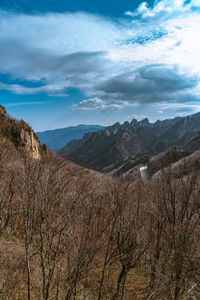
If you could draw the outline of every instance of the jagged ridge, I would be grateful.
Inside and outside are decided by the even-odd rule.
[[[107,127],[105,130],[87,135],[82,139],[77,141],[73,141],[60,150],[59,154],[63,157],[83,166],[108,173],[113,170],[119,170],[120,166],[124,167],[125,162],[134,164],[139,157],[143,161],[144,156],[150,157],[166,150],[170,147],[174,145],[185,147],[193,137],[195,137],[200,129],[200,113],[198,113],[193,115],[182,118],[177,118],[170,120],[158,121],[151,124],[147,118],[139,122],[134,119],[130,123],[126,121],[124,124],[117,123],[112,126]]]

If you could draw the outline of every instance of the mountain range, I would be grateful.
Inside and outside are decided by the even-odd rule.
[[[59,155],[79,165],[112,175],[119,175],[124,173],[138,165],[147,163],[151,157],[160,153],[175,145],[181,147],[185,150],[192,152],[199,149],[200,113],[197,113],[190,116],[172,119],[150,123],[147,118],[138,122],[137,120],[133,119],[130,123],[126,121],[124,124],[117,123],[112,126],[107,127],[103,130],[97,132],[86,134],[81,140],[73,140],[60,150],[58,152]]]
[[[169,297],[162,297],[168,289],[177,270],[177,254],[182,278],[187,282],[182,285],[187,297],[189,287],[195,285],[194,279],[199,280],[199,268],[192,268],[199,260],[199,237],[200,151],[190,152],[199,146],[199,115],[168,122],[152,124],[146,119],[141,122],[135,121],[121,125],[116,124],[96,133],[87,133],[82,140],[70,142],[73,152],[88,146],[88,158],[94,165],[94,151],[98,152],[99,158],[96,163],[109,161],[108,145],[113,152],[126,158],[130,153],[136,153],[132,160],[139,170],[144,169],[135,178],[127,176],[116,178],[83,168],[67,161],[40,143],[38,137],[27,123],[22,120],[16,120],[8,115],[4,107],[0,106],[0,254],[0,274],[3,287],[0,291],[0,299],[20,300],[35,299],[79,299],[119,299],[117,295],[119,283],[124,284],[124,299],[136,299],[145,300],[152,296],[152,277],[158,279],[161,287],[157,299],[161,300],[172,299],[170,292]],[[137,166],[148,159],[146,153],[152,153],[158,150],[151,141],[159,141],[159,133],[161,142],[165,138],[165,146],[174,143],[176,135],[178,142],[186,144],[187,151],[177,146],[151,157],[147,165],[142,168]],[[176,130],[170,143],[168,134],[172,134],[172,130]],[[160,270],[166,270],[164,280]],[[105,269],[105,279],[101,279]],[[149,271],[145,271],[148,262]],[[187,143],[193,134],[195,136]],[[134,140],[139,144],[134,146]],[[154,255],[159,252],[159,258]],[[152,147],[147,148],[148,142]],[[154,289],[157,293],[157,284]]]
[[[37,134],[41,142],[42,143],[47,145],[51,150],[56,151],[61,148],[63,147],[72,140],[77,139],[81,139],[86,133],[91,132],[95,132],[101,130],[102,130],[106,127],[98,125],[97,125],[80,125],[76,126],[72,126],[64,128],[52,130],[49,130],[41,132],[37,132]]]

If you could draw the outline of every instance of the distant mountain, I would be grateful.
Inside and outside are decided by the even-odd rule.
[[[124,124],[117,123],[104,129],[104,130],[86,135],[80,140],[71,142],[58,152],[61,156],[70,160],[77,164],[99,171],[116,175],[119,175],[126,172],[137,165],[146,163],[150,157],[166,150],[175,145],[185,147],[197,134],[200,130],[200,113],[181,118],[177,118],[170,120],[158,121],[151,124],[147,118],[139,122],[134,119],[130,123],[126,121]]]
[[[61,148],[65,146],[66,144],[75,139],[81,139],[86,133],[100,131],[98,130],[102,130],[106,127],[98,125],[79,125],[77,126],[73,126],[65,128],[52,130],[48,130],[43,132],[37,132],[37,134],[41,142],[41,143],[45,144],[52,150],[56,151]]]

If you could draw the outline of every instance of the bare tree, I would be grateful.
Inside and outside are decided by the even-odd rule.
[[[120,201],[120,213],[116,228],[117,256],[116,258],[119,260],[121,267],[118,277],[117,283],[116,290],[112,298],[113,300],[117,299],[121,290],[121,299],[125,298],[124,297],[124,292],[126,281],[127,276],[130,270],[134,269],[138,266],[142,259],[149,246],[149,241],[150,233],[151,229],[148,222],[148,216],[144,209],[144,205],[141,201],[141,192],[142,186],[140,182],[139,182],[134,185],[120,184],[119,186],[122,190],[122,197],[117,201]]]
[[[183,176],[184,172],[183,168],[180,169],[178,174],[174,178],[174,173],[170,166],[169,168],[164,170],[161,178],[150,186],[152,192],[151,197],[153,217],[154,217],[154,244],[151,248],[151,261],[153,262],[151,274],[151,280],[150,287],[163,292],[167,295],[169,299],[178,300],[186,292],[190,279],[189,270],[188,257],[192,258],[197,249],[195,243],[195,232],[199,226],[199,213],[197,209],[199,193],[198,179],[199,173],[199,169],[193,169],[189,176]],[[159,281],[159,288],[157,284]]]

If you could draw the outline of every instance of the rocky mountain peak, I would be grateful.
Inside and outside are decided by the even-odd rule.
[[[131,125],[136,128],[137,126],[138,128],[138,121],[135,119],[134,119],[131,121]]]
[[[156,122],[154,124],[149,122],[148,118],[138,121],[134,119],[130,122],[125,122],[124,124],[116,123],[112,126],[107,127],[106,129],[97,133],[93,133],[89,138],[77,141],[72,145],[68,145],[58,152],[61,156],[85,167],[91,168],[98,171],[107,172],[117,170],[118,174],[119,165],[125,164],[123,171],[130,169],[131,166],[135,166],[140,163],[146,163],[149,157],[165,151],[174,145],[185,147],[190,140],[195,137],[200,129],[200,115],[194,115],[190,117],[170,119]],[[195,139],[191,144],[190,148],[195,150],[198,145],[198,140]]]
[[[130,123],[127,121],[125,121],[123,125],[124,128],[129,128],[130,127]]]
[[[142,127],[146,127],[150,125],[149,119],[147,118],[142,119],[144,120],[138,121],[135,119],[134,118],[131,122],[131,125],[135,128]]]
[[[137,123],[139,123],[139,126],[144,127],[151,125],[150,124],[149,119],[147,118],[145,118]]]

